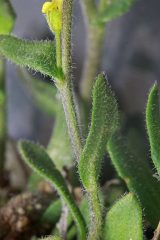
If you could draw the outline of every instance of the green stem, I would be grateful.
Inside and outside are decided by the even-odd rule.
[[[55,34],[56,46],[56,53],[57,67],[59,67],[59,69],[62,65],[62,58],[61,43],[61,34],[62,33],[58,32]]]
[[[5,63],[4,60],[0,59],[0,178],[3,178],[3,174],[5,158],[6,142],[6,104],[5,87],[5,75],[4,71],[5,67]],[[2,183],[2,180],[4,179],[0,179],[0,183]]]
[[[107,1],[109,0],[100,0],[99,5],[99,12],[103,11],[104,9],[105,7],[106,9],[106,6],[109,2],[111,0]]]
[[[102,213],[100,205],[100,203],[99,199],[98,194],[94,194],[96,193],[89,195],[89,200],[91,201],[91,205],[92,213],[91,211],[92,216],[92,220],[89,233],[88,238],[88,240],[97,240],[101,239],[102,231]]]
[[[102,53],[105,34],[105,26],[89,26],[88,29],[88,43],[87,50],[88,48],[86,59],[85,66],[83,74],[80,88],[82,99],[86,102],[90,102],[91,96],[92,87],[93,87],[96,75],[97,75],[101,65]]]
[[[92,21],[92,19],[94,19],[95,14],[96,16],[97,9],[96,4],[94,0],[82,0],[81,3],[84,13],[84,17],[85,15],[86,20],[88,23]]]
[[[71,140],[72,145],[75,155],[78,161],[82,151],[82,144],[81,137],[79,132],[77,115],[76,112],[74,103],[72,90],[68,83],[66,82],[62,83],[57,85],[61,96],[61,100],[63,105],[64,110],[67,124]]]
[[[72,64],[71,53],[71,36],[72,18],[72,10],[73,0],[64,0],[63,5],[63,19],[62,36],[62,68],[67,81],[70,81],[71,69]]]
[[[72,14],[72,6],[73,0],[64,0],[63,5],[63,18],[62,39],[62,67],[65,78],[65,81],[61,81],[57,83],[57,86],[60,92],[66,119],[67,124],[74,152],[77,159],[78,161],[82,150],[82,145],[81,134],[78,116],[79,116],[78,112],[77,111],[76,103],[74,98],[72,81],[71,76],[71,66],[72,62],[71,57],[71,36]]]
[[[94,82],[95,78],[98,73],[99,68],[100,68],[102,56],[103,43],[105,35],[105,25],[98,26],[94,25],[93,24],[92,22],[96,17],[98,13],[98,5],[97,7],[95,1],[91,0],[82,0],[81,3],[82,3],[82,7],[86,21],[86,26],[88,35],[87,44],[87,52],[86,61],[84,65],[84,69],[81,83],[80,90],[82,98],[84,101],[84,103],[88,105],[90,101],[91,96],[91,92]]]
[[[90,214],[90,227],[89,231],[88,240],[97,240],[101,239],[102,233],[103,222],[102,219],[102,209],[99,196],[99,186],[96,184],[97,180],[93,177],[90,176],[90,186],[92,186],[90,190],[88,188],[88,197],[91,209]]]

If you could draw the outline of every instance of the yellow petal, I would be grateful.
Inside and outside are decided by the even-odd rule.
[[[62,11],[63,1],[64,0],[55,0],[55,1],[57,4],[60,11]]]
[[[62,28],[62,10],[63,0],[51,0],[53,1],[44,3],[43,7],[42,8],[42,14],[43,12],[46,16],[46,18],[50,28],[53,32],[61,32]]]
[[[52,2],[45,2],[43,5],[42,9],[42,13],[46,14],[51,11],[57,8],[57,7],[56,3]]]

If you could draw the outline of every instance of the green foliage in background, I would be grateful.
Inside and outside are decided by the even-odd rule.
[[[53,160],[56,159],[56,166],[60,169],[61,169],[65,166],[70,167],[73,165],[74,156],[73,155],[70,141],[67,129],[66,120],[65,122],[65,117],[62,105],[61,104],[58,100],[57,103],[57,109],[55,121],[52,135],[50,139],[49,146],[48,144],[47,151],[48,153]]]
[[[111,21],[121,16],[129,10],[131,6],[135,3],[135,0],[104,0],[103,2],[102,0],[102,5],[100,10],[101,10],[97,19],[98,23],[103,23]]]
[[[9,1],[5,0],[0,0],[0,34],[7,34],[11,32],[14,26],[15,18],[15,14]]]

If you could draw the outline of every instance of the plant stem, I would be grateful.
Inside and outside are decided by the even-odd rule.
[[[82,151],[82,143],[80,133],[78,126],[78,121],[76,112],[76,108],[74,103],[72,90],[70,86],[67,82],[62,82],[64,83],[57,84],[57,86],[59,90],[61,96],[61,100],[63,105],[64,110],[67,124],[72,145],[76,158],[78,161]]]
[[[109,2],[108,0],[100,0],[99,7],[99,12],[103,11],[102,12],[104,11],[102,10],[104,10]]]
[[[71,54],[71,36],[72,18],[72,10],[73,0],[64,0],[63,5],[63,19],[62,36],[62,68],[67,81],[70,81],[71,75],[71,67],[72,63]]]
[[[92,26],[88,26],[88,31],[87,31],[89,35],[88,36],[87,52],[86,61],[84,66],[85,66],[83,74],[80,88],[82,99],[86,102],[90,102],[91,97],[91,93],[95,78],[97,74],[99,69],[100,69],[102,56],[103,45],[105,34],[105,26],[94,26],[90,25]]]
[[[73,0],[64,0],[63,5],[63,18],[62,39],[62,67],[65,78],[65,80],[63,81],[57,82],[57,86],[60,92],[62,102],[65,114],[67,124],[74,152],[77,159],[78,161],[82,150],[82,146],[81,133],[78,122],[79,123],[77,110],[73,92],[73,86],[71,78],[71,62],[72,64],[71,55],[71,36],[72,14],[72,6]]]
[[[96,15],[97,9],[96,4],[94,0],[82,0],[81,2],[84,13],[84,17],[85,17],[87,22],[91,22],[95,15]]]
[[[56,53],[57,67],[61,67],[62,63],[62,58],[61,43],[61,34],[62,33],[58,32],[55,34],[56,46]]]
[[[93,186],[92,185],[92,190],[93,191],[89,192],[89,198],[91,209],[91,220],[90,229],[89,233],[88,240],[97,240],[101,239],[102,231],[103,222],[102,219],[102,212],[100,200],[99,198],[98,187],[97,185]],[[92,181],[95,182],[95,180]]]
[[[6,142],[6,110],[5,87],[5,73],[4,75],[5,64],[4,60],[0,59],[0,184],[2,179],[1,179],[3,175],[4,165],[5,158]]]

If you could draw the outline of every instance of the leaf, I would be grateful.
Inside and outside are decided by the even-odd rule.
[[[85,220],[88,227],[89,227],[90,212],[89,203],[88,199],[84,196],[84,197],[81,202],[80,205],[80,209],[83,216]],[[69,224],[69,228],[67,232],[67,240],[71,240],[75,239],[76,235],[77,235],[77,233],[75,225],[72,224],[72,219],[69,215],[68,221],[69,219],[70,226]]]
[[[13,28],[15,21],[15,14],[9,1],[5,0],[0,0],[0,34],[7,34],[11,32]]]
[[[19,144],[19,149],[23,159],[24,159],[29,166],[39,174],[52,183],[56,189],[67,205],[73,217],[73,218],[77,225],[79,231],[80,237],[81,240],[85,239],[86,234],[85,223],[80,211],[76,205],[73,199],[60,172],[57,170],[54,164],[46,152],[44,148],[36,144],[26,141],[21,141]]]
[[[24,87],[28,92],[30,96],[33,100],[36,105],[45,113],[51,116],[55,116],[57,111],[58,111],[57,96],[57,90],[53,84],[54,83],[49,83],[45,81],[43,81],[31,75],[28,71],[20,69],[19,69],[18,73],[21,81]]]
[[[68,133],[67,128],[65,117],[62,105],[61,103],[57,101],[57,110],[55,122],[53,132],[51,136],[49,144],[47,148],[47,151],[53,161],[55,158],[55,162],[58,169],[62,169],[65,166],[67,166],[67,168],[71,167],[73,164],[73,159],[74,159],[73,155],[70,141]]]
[[[104,229],[104,240],[117,240],[115,239],[122,240],[142,240],[143,238],[143,233],[142,228],[143,230],[142,223],[142,211],[140,206],[135,196],[131,193],[125,196],[121,199],[115,204],[113,206],[109,211],[106,217]]]
[[[58,199],[59,200],[55,200],[47,209],[41,218],[41,220],[40,220],[42,224],[48,224],[52,226],[56,224],[58,221],[60,217],[61,213],[61,209],[62,209],[60,200]]]
[[[150,222],[153,227],[157,226],[159,221],[160,211],[160,185],[157,181],[153,176],[152,172],[146,158],[146,156],[142,156],[142,152],[139,153],[140,148],[135,147],[137,144],[132,144],[132,148],[130,142],[132,141],[127,137],[122,137],[121,132],[117,131],[112,137],[107,146],[107,148],[113,164],[117,171],[119,175],[126,183],[130,191],[134,192],[138,197],[141,203],[147,218]],[[139,144],[142,148],[144,143],[139,141],[139,135],[137,132],[137,138],[136,142],[140,143]]]
[[[102,223],[103,222],[102,217],[102,210],[99,195],[98,181],[102,163],[103,157],[105,153],[106,144],[111,136],[113,131],[115,128],[117,121],[118,110],[117,109],[117,104],[112,92],[106,79],[104,75],[100,74],[97,79],[93,91],[93,103],[92,112],[91,125],[89,133],[80,159],[79,166],[79,171],[80,177],[84,187],[87,191],[90,204],[90,209],[91,209],[90,213],[91,223],[88,239],[97,239],[101,237]]]
[[[159,101],[160,101],[158,92],[158,88],[157,84],[154,84],[150,92],[148,99],[146,111],[146,120],[147,130],[149,138],[150,145],[151,149],[151,156],[155,166],[157,170],[159,175],[160,175],[160,105]]]
[[[25,66],[46,75],[48,75],[55,78],[62,77],[62,71],[57,68],[56,63],[56,52],[55,48],[54,43],[53,41],[32,41],[19,39],[15,37],[7,35],[0,35],[0,54],[9,60],[18,65]]]
[[[135,1],[136,0],[106,0],[106,2],[105,7],[104,5],[102,12],[101,10],[96,20],[99,23],[105,23],[113,20],[121,16],[128,11]]]
[[[39,187],[42,182],[44,182],[44,178],[41,177],[41,176],[34,172],[32,172],[29,177],[27,183],[27,189],[32,192],[36,191]]]
[[[90,129],[82,155],[80,159],[79,167],[79,171],[80,177],[84,186],[87,190],[91,189],[94,183],[91,183],[91,179],[93,176],[93,174],[97,181],[100,173],[102,162],[103,157],[105,153],[106,144],[111,136],[113,131],[117,124],[118,113],[116,101],[108,83],[103,74],[100,74],[98,77],[93,90],[93,105],[92,112],[91,125]]]

